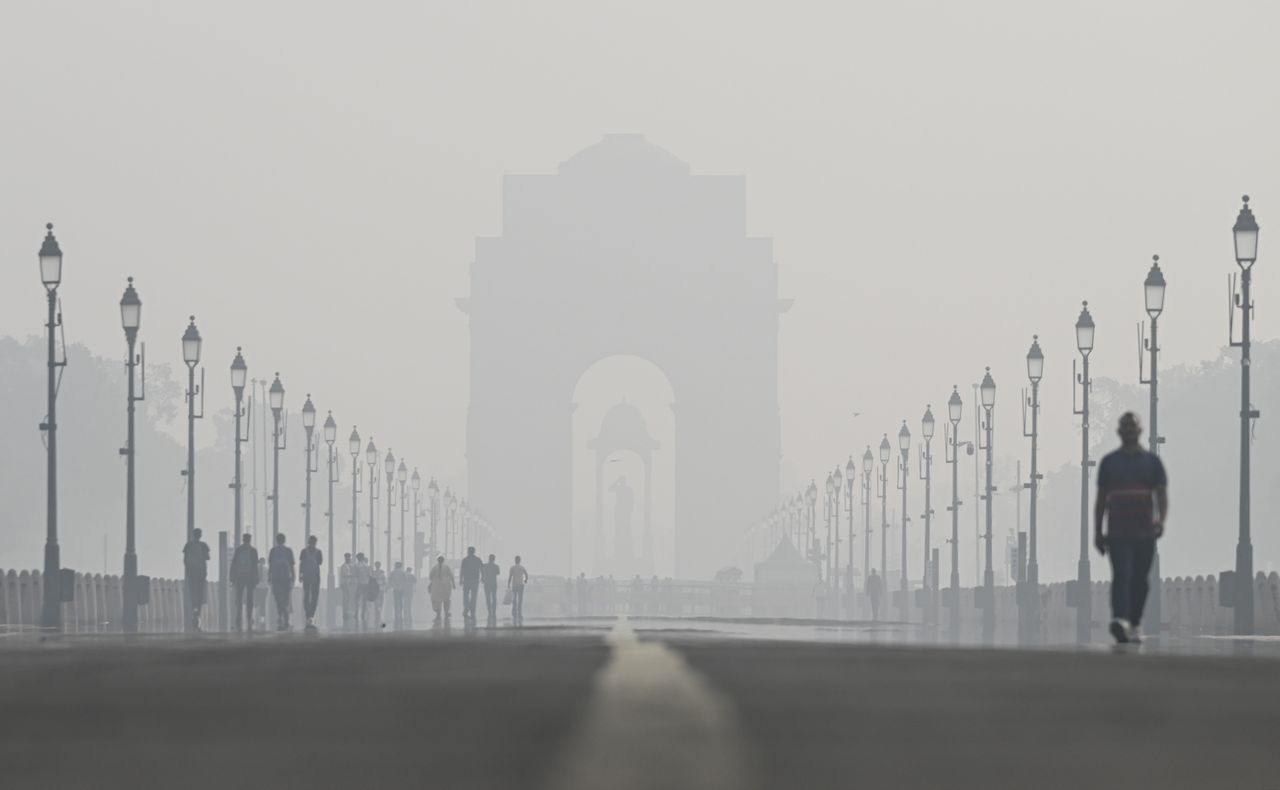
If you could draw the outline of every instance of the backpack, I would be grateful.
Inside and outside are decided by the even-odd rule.
[[[377,579],[371,577],[367,585],[366,592],[366,600],[370,602],[376,602],[379,595],[379,587]]]

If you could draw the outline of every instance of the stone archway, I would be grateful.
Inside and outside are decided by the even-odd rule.
[[[675,572],[684,577],[708,577],[720,563],[723,546],[775,504],[778,491],[780,420],[777,397],[777,342],[779,315],[787,304],[779,300],[771,240],[745,236],[745,180],[740,176],[693,176],[688,165],[638,135],[611,135],[562,163],[557,174],[505,177],[502,236],[477,239],[469,297],[457,301],[471,321],[471,398],[467,429],[468,494],[502,533],[510,552],[523,554],[533,573],[567,573],[571,529],[572,391],[581,373],[602,357],[626,353],[649,360],[666,374],[675,396]]]

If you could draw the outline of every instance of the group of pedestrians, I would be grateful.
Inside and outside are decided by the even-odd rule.
[[[498,584],[502,574],[501,568],[496,562],[496,555],[490,554],[486,563],[481,560],[474,547],[468,547],[466,555],[458,567],[463,590],[463,620],[472,625],[476,621],[479,589],[483,586],[488,621],[491,626],[496,623],[498,602]],[[447,624],[451,617],[451,595],[456,586],[453,571],[441,555],[430,572],[428,590],[435,615],[434,625]],[[508,573],[504,604],[510,605],[513,624],[523,624],[523,608],[524,590],[530,577],[522,564],[522,558],[517,555]]]
[[[385,611],[387,590],[392,591],[393,615],[393,627],[397,630],[411,629],[413,618],[412,601],[417,579],[412,568],[407,569],[398,561],[389,575],[384,571],[380,562],[369,563],[365,555],[358,552],[353,559],[350,553],[344,554],[344,562],[339,570],[339,589],[341,596],[344,630],[351,631],[380,630],[384,624],[382,620]]]

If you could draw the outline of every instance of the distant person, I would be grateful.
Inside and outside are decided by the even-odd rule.
[[[872,611],[872,619],[878,622],[879,616],[880,604],[884,594],[884,587],[883,578],[879,575],[877,570],[873,569],[872,570],[866,581],[866,592]]]
[[[235,631],[242,630],[242,613],[248,630],[252,630],[254,619],[253,611],[255,592],[258,582],[258,571],[259,557],[256,548],[251,545],[251,535],[245,532],[242,536],[242,543],[234,550],[229,569],[229,579],[235,591]]]
[[[588,613],[589,589],[589,583],[585,575],[585,572],[581,572],[577,580],[576,594],[577,598],[577,616],[582,617]]]
[[[339,576],[339,586],[342,604],[344,630],[350,631],[354,629],[356,624],[356,600],[357,586],[355,566],[350,553],[345,553],[344,562],[340,567]]]
[[[413,568],[407,568],[406,574],[405,615],[406,629],[412,630],[414,622],[414,617],[413,613],[414,605],[414,601],[418,579]]]
[[[372,574],[372,581],[376,587],[376,595],[372,601],[375,615],[375,626],[380,628],[385,621],[385,608],[387,584],[387,575],[380,562],[374,562]]]
[[[1130,411],[1120,417],[1117,433],[1121,440],[1121,447],[1105,456],[1099,464],[1097,476],[1097,496],[1094,512],[1096,549],[1102,554],[1109,556],[1113,574],[1111,589],[1112,619],[1109,630],[1118,643],[1141,642],[1140,624],[1149,589],[1148,578],[1158,538],[1162,536],[1168,511],[1167,475],[1160,458],[1139,445],[1142,428],[1138,418]],[[1107,528],[1104,534],[1104,514]]]
[[[318,540],[317,536],[313,535],[308,538],[306,547],[300,552],[298,566],[299,574],[303,587],[303,602],[307,628],[314,628],[314,620],[319,598],[320,589],[321,569],[323,562],[323,555],[317,546]]]
[[[405,630],[405,599],[408,585],[407,578],[402,562],[396,562],[394,568],[389,576],[388,585],[392,591],[393,609],[393,626],[396,631]]]
[[[463,612],[464,618],[474,619],[481,574],[482,562],[475,552],[475,546],[467,548],[467,554],[460,564],[460,574],[463,590],[463,597],[464,601]]]
[[[196,527],[193,531],[191,540],[186,543],[183,550],[185,574],[187,585],[187,601],[190,630],[199,631],[200,614],[206,600],[207,580],[207,568],[210,557],[210,548],[202,539],[202,530]]]
[[[512,618],[514,623],[518,625],[523,623],[523,603],[524,593],[529,577],[527,571],[523,566],[521,557],[517,555],[514,559],[514,563],[508,573],[508,589],[511,594]]]
[[[290,626],[289,618],[291,606],[291,593],[296,579],[294,554],[291,548],[287,547],[285,535],[281,533],[276,536],[276,544],[268,554],[268,581],[276,604],[277,622],[276,631],[287,631]]]
[[[498,582],[501,574],[501,567],[495,562],[496,556],[490,553],[487,562],[481,567],[481,574],[486,604],[488,619],[492,621],[496,620],[496,610],[498,602],[497,593]]]
[[[368,612],[369,608],[369,594],[372,572],[364,553],[357,553],[354,572],[356,584],[355,601],[355,608],[357,619],[357,627],[361,630],[368,630],[369,624]]]
[[[452,591],[456,585],[451,568],[446,564],[444,555],[438,557],[437,564],[431,569],[428,581],[428,592],[430,596],[435,614],[435,623],[440,625],[442,616],[446,621],[451,617],[450,608]]]

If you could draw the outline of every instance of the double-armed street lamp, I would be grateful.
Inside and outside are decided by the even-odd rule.
[[[1139,382],[1149,386],[1149,408],[1148,433],[1151,452],[1159,455],[1164,439],[1158,431],[1158,358],[1160,351],[1158,339],[1158,320],[1164,308],[1166,281],[1159,265],[1159,255],[1153,255],[1153,262],[1144,282],[1144,306],[1151,322],[1151,334],[1149,339],[1141,338],[1139,351],[1140,359]],[[1149,604],[1147,608],[1147,620],[1154,624],[1154,632],[1159,633],[1163,619],[1161,603],[1162,591],[1159,550],[1155,545],[1149,579]],[[1144,374],[1142,364],[1144,351],[1149,357],[1149,376]]]
[[[925,486],[925,506],[923,515],[924,527],[924,560],[922,568],[922,589],[924,598],[923,611],[923,621],[931,626],[936,625],[934,602],[936,590],[931,580],[933,566],[931,524],[933,511],[931,504],[932,462],[931,443],[935,430],[935,422],[930,405],[927,405],[921,424],[923,443],[919,449],[920,476]]]
[[[203,368],[201,372],[201,386],[195,384],[195,369],[201,360],[202,338],[195,324],[194,316],[190,316],[190,322],[182,337],[183,358],[188,370],[188,385],[186,396],[188,407],[188,457],[187,466],[183,473],[186,477],[187,487],[187,518],[186,538],[189,543],[194,538],[195,520],[195,420],[203,418]],[[189,602],[184,604],[186,631],[196,630],[195,609]],[[184,570],[184,592],[190,590],[190,579]],[[198,414],[195,403],[197,395],[201,395],[201,407]]]
[[[907,500],[908,480],[911,476],[912,469],[909,455],[911,435],[904,419],[898,435],[900,454],[898,465],[898,480],[897,487],[902,491],[902,514],[901,535],[902,547],[900,559],[900,612],[903,622],[910,620],[910,595],[909,591],[907,546],[909,515]]]
[[[48,313],[47,328],[47,414],[45,422],[40,425],[46,436],[47,489],[47,529],[42,582],[43,590],[41,624],[44,629],[58,631],[61,627],[61,606],[64,595],[61,582],[60,548],[58,543],[57,482],[56,402],[59,376],[58,369],[66,365],[65,358],[60,359],[58,348],[58,328],[62,325],[57,292],[62,276],[62,254],[50,222],[38,256],[42,283],[46,289]]]
[[[323,437],[327,447],[327,509],[326,513],[327,525],[327,551],[325,564],[327,568],[326,621],[327,628],[331,629],[335,628],[335,579],[334,568],[335,564],[334,545],[334,486],[337,481],[334,447],[337,435],[337,426],[330,410],[323,425]]]
[[[359,529],[358,516],[358,495],[360,491],[360,456],[362,439],[357,429],[354,425],[349,438],[349,452],[351,456],[352,469],[351,473],[352,481],[352,515],[350,523],[351,527],[351,555],[353,562],[358,552],[358,533]]]
[[[136,633],[138,620],[137,567],[135,520],[135,404],[145,398],[145,366],[143,362],[143,393],[135,396],[135,368],[141,361],[135,354],[135,345],[139,329],[142,303],[133,285],[133,278],[129,276],[127,286],[120,302],[122,325],[125,333],[127,346],[127,446],[120,451],[126,458],[126,535],[123,567],[122,614],[122,629],[124,633]]]
[[[311,523],[312,501],[311,493],[313,472],[318,471],[318,452],[314,459],[316,465],[313,468],[313,451],[319,449],[314,446],[314,431],[316,420],[316,411],[309,392],[302,408],[302,418],[305,437],[305,497],[303,505],[304,511],[304,536],[302,546],[307,547],[311,533]]]
[[[270,497],[272,504],[272,528],[271,541],[273,546],[275,538],[280,534],[279,519],[279,452],[285,448],[285,438],[281,425],[284,407],[284,399],[285,391],[279,377],[280,373],[276,372],[269,390],[269,404],[273,417],[273,473],[272,492]]]
[[[995,492],[995,488],[992,483],[993,469],[993,409],[995,404],[996,386],[988,367],[980,386],[981,403],[983,410],[983,433],[985,440],[981,446],[985,453],[985,482],[983,499],[985,503],[985,553],[986,565],[984,573],[983,610],[983,634],[984,642],[989,645],[994,643],[995,629],[994,582],[992,541],[993,535],[993,505],[992,498]]]
[[[1235,587],[1232,602],[1234,610],[1234,632],[1245,636],[1254,632],[1253,567],[1253,550],[1251,540],[1251,473],[1250,424],[1261,415],[1251,404],[1251,316],[1253,309],[1251,290],[1251,273],[1257,257],[1259,228],[1249,204],[1249,197],[1245,195],[1233,229],[1236,262],[1240,270],[1240,293],[1234,294],[1234,304],[1230,314],[1233,322],[1235,308],[1241,312],[1241,340],[1235,341],[1233,328],[1229,325],[1230,343],[1241,349],[1240,462],[1239,504],[1239,532],[1236,556]]]
[[[400,544],[399,559],[402,564],[405,559],[405,522],[407,501],[406,496],[406,486],[408,482],[408,470],[402,458],[398,464],[397,475],[399,486],[400,508]],[[388,571],[391,566],[390,556],[388,556]]]
[[[1038,470],[1038,441],[1039,437],[1038,416],[1040,408],[1039,387],[1044,371],[1044,357],[1038,341],[1038,335],[1033,335],[1033,342],[1026,356],[1027,375],[1031,386],[1031,393],[1029,397],[1023,392],[1023,436],[1031,439],[1029,481],[1020,484],[1029,490],[1029,545],[1025,585],[1018,595],[1021,628],[1020,637],[1023,644],[1038,644],[1040,633],[1040,598],[1038,578],[1038,489],[1041,476]],[[1030,415],[1030,431],[1026,430],[1028,411]]]
[[[1081,372],[1073,377],[1073,412],[1082,418],[1081,485],[1080,526],[1078,571],[1074,596],[1072,602],[1077,610],[1077,643],[1084,644],[1090,642],[1092,623],[1092,606],[1090,561],[1088,552],[1089,504],[1089,486],[1090,468],[1095,464],[1090,459],[1090,409],[1089,400],[1092,384],[1089,372],[1089,360],[1094,344],[1096,326],[1085,301],[1075,326],[1077,346],[1082,358]],[[1080,407],[1075,406],[1077,384],[1082,394]]]

